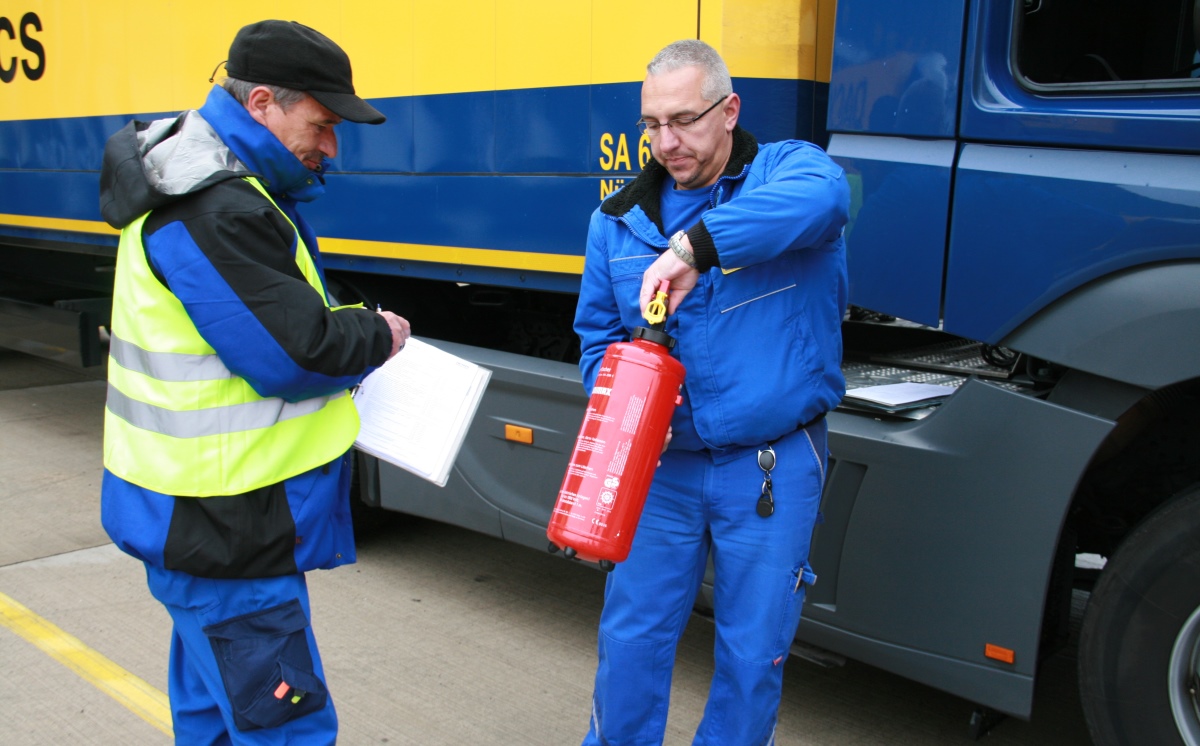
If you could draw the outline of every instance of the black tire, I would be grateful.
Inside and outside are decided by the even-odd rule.
[[[1200,585],[1200,485],[1194,485],[1149,515],[1126,539],[1109,560],[1093,592],[1085,614],[1079,644],[1079,686],[1084,714],[1095,746],[1200,746]]]

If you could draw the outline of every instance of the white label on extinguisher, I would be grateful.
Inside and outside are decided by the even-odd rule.
[[[574,492],[562,491],[559,497],[559,507],[562,508],[571,507],[588,501],[587,497]]]
[[[568,464],[568,472],[570,475],[585,478],[594,478],[594,473],[590,466],[586,465],[581,466],[573,463]]]
[[[607,473],[618,476],[622,475],[626,464],[631,447],[631,441],[626,440],[621,442],[617,447],[607,467]]]
[[[642,414],[646,398],[634,395],[630,395],[624,417],[622,423],[621,430],[626,433],[631,434],[635,433]]]
[[[599,494],[597,503],[594,507],[593,512],[593,525],[603,526],[607,526],[606,520],[611,512],[616,498],[616,494],[608,490],[604,490]]]
[[[612,422],[615,419],[610,415],[605,414],[597,410],[589,407],[584,418],[588,421],[594,421],[604,423]]]
[[[582,452],[603,452],[605,445],[605,440],[595,438],[588,436],[580,436],[577,441],[576,448]]]

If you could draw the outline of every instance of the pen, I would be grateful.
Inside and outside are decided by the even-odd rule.
[[[377,312],[382,312],[381,304],[377,303]]]

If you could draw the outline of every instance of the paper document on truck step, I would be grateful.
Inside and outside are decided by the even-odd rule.
[[[440,486],[445,485],[491,375],[490,370],[446,352],[418,339],[410,338],[400,352],[365,378],[353,395],[362,425],[354,447],[406,470]]]
[[[860,387],[846,391],[844,403],[870,407],[887,412],[902,411],[909,408],[934,405],[953,394],[957,389],[951,386],[921,383],[897,383],[881,385]]]

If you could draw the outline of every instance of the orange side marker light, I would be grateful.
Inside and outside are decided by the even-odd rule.
[[[985,657],[1009,664],[1013,664],[1015,660],[1015,651],[1013,650],[989,643],[985,644]]]
[[[505,424],[505,439],[511,441],[527,444],[533,444],[533,430],[530,428],[509,424]]]

